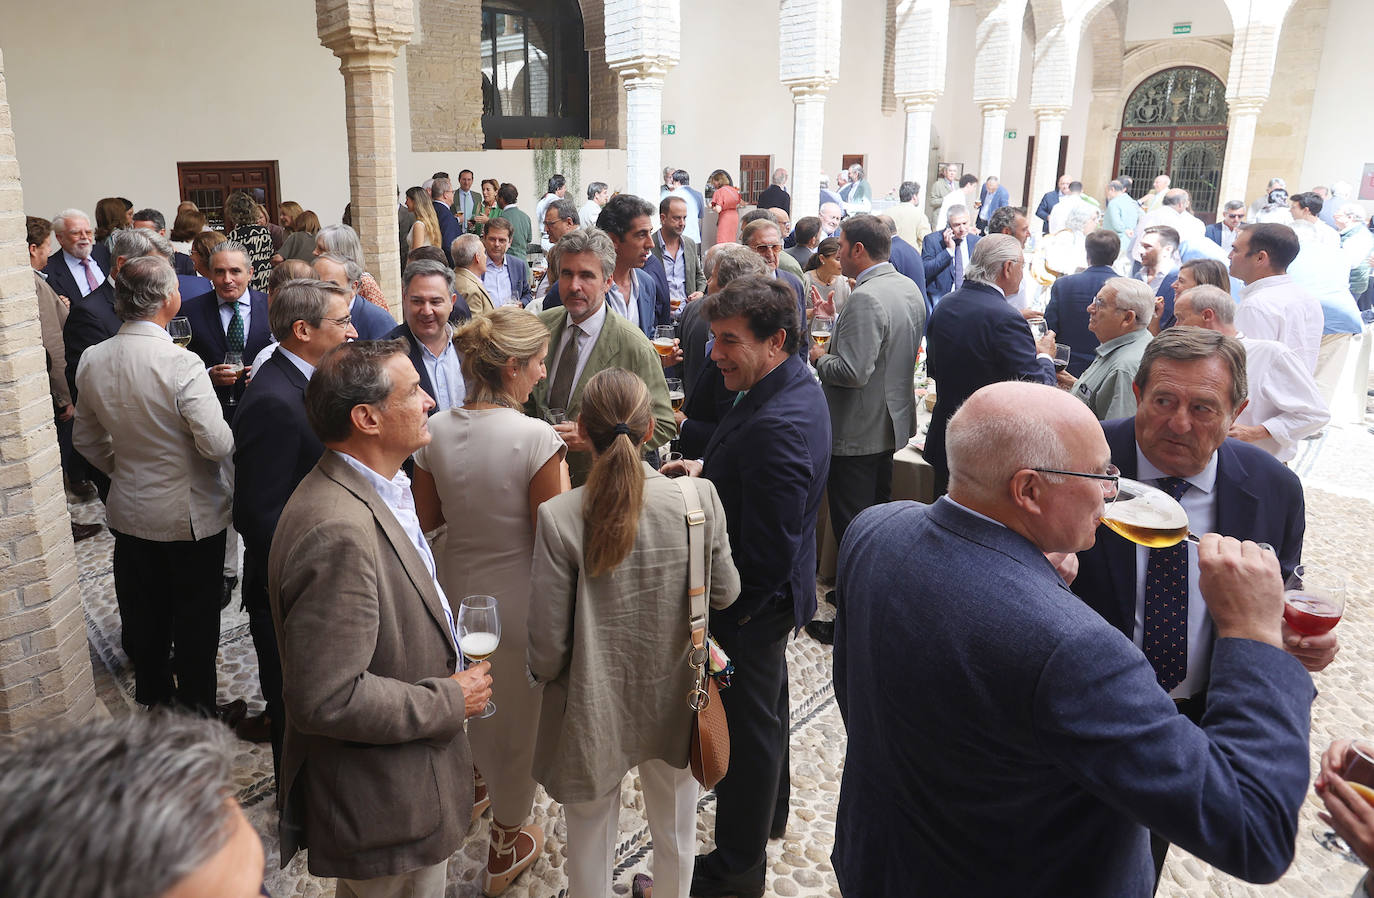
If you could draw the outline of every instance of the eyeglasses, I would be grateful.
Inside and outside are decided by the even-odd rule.
[[[348,315],[341,318],[333,318],[325,317],[320,320],[325,321],[329,321],[343,328],[346,328],[351,325],[352,319],[352,315]]]
[[[1078,472],[1065,470],[1037,467],[1029,469],[1038,472],[1091,479],[1101,481],[1104,492],[1108,498],[1113,497],[1117,494],[1120,471],[1115,465],[1108,465],[1103,473]]]

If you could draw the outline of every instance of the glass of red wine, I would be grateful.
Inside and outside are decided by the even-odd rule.
[[[1284,620],[1293,631],[1305,636],[1315,636],[1327,633],[1340,621],[1344,610],[1346,587],[1344,578],[1329,569],[1309,564],[1296,566],[1285,582]]]

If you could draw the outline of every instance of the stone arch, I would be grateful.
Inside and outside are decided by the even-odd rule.
[[[1111,168],[1120,118],[1119,111],[1124,99],[1122,95],[1122,60],[1124,53],[1123,27],[1124,11],[1122,0],[1099,5],[1091,18],[1084,23],[1084,35],[1090,37],[1092,49],[1092,98],[1084,141],[1084,155],[1082,179],[1087,189],[1094,192],[1101,191],[1114,174]]]

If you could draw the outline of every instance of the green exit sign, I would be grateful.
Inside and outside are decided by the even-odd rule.
[[[662,135],[676,135],[676,124],[673,122],[666,122],[662,124]]]
[[[1172,33],[1175,35],[1191,34],[1191,23],[1173,23]]]
[[[1005,132],[1005,139],[1009,140],[1013,140],[1017,138],[1017,131],[1013,130],[1009,130]]]

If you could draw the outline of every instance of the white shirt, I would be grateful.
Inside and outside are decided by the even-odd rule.
[[[264,363],[277,351],[279,345],[274,338],[253,359],[246,378],[251,381]]]
[[[1082,198],[1081,194],[1070,194],[1061,197],[1051,210],[1048,219],[1047,229],[1050,235],[1066,228],[1069,215],[1077,208],[1085,206],[1092,207]]]
[[[578,345],[578,360],[574,373],[573,384],[579,382],[592,350],[596,343],[604,323],[607,310],[606,302],[600,308],[579,324],[575,325],[582,333]],[[565,320],[565,325],[558,349],[557,357],[551,358],[547,367],[549,372],[556,372],[563,353],[567,348],[571,340],[574,324],[569,315]]]
[[[560,199],[556,193],[546,193],[537,204],[534,216],[532,220],[534,227],[538,229],[538,234],[541,245],[545,250],[551,249],[552,245],[543,227],[546,209],[551,203]]]
[[[465,400],[465,382],[461,369],[461,359],[452,342],[452,326],[445,325],[445,348],[437,357],[424,343],[417,340],[421,349],[422,359],[434,390],[434,398],[439,410],[445,410],[462,405]]]
[[[1229,254],[1232,246],[1238,233],[1238,229],[1229,228],[1224,222],[1220,229],[1220,236],[1221,238],[1220,245],[1224,253]]]
[[[81,259],[62,250],[63,257],[83,297],[87,296],[91,291],[86,275],[86,271]],[[101,269],[98,263],[92,258],[89,262],[94,275],[94,280],[97,286],[106,280],[106,275]]]
[[[487,255],[486,260],[486,270],[482,280],[495,309],[513,302],[513,288],[510,273],[509,254],[503,256],[502,264],[498,266]]]
[[[1198,586],[1199,574],[1196,543],[1186,542],[1188,554],[1188,621],[1186,675],[1182,682],[1169,693],[1172,698],[1189,698],[1206,688],[1209,678],[1212,643],[1213,625]],[[1217,470],[1217,457],[1215,452],[1200,474],[1185,479],[1191,485],[1180,501],[1188,517],[1191,532],[1201,534],[1215,531],[1216,505],[1215,485]],[[1143,647],[1144,618],[1144,594],[1149,548],[1136,545],[1136,591],[1134,641],[1138,647]],[[1166,475],[1147,460],[1137,445],[1137,479],[1151,485]]]
[[[1293,351],[1280,342],[1253,338],[1240,333],[1239,338],[1246,349],[1249,403],[1237,418],[1236,424],[1248,426],[1264,425],[1273,437],[1254,443],[1284,463],[1295,457],[1298,441],[1321,430],[1330,420],[1330,412],[1312,375]]]
[[[245,342],[249,331],[251,312],[251,303],[249,289],[245,288],[243,293],[236,302],[242,321],[244,332]],[[216,292],[216,297],[221,323],[227,337],[228,331],[233,314],[230,302],[223,300]]]
[[[1324,316],[1319,301],[1294,282],[1290,276],[1284,274],[1262,278],[1247,285],[1240,291],[1239,304],[1234,323],[1236,329],[1254,338],[1277,340],[1293,349],[1311,372],[1315,372],[1324,324]]]
[[[588,227],[595,226],[602,207],[593,200],[589,200],[578,209],[580,227]]]
[[[635,270],[631,270],[629,279],[630,293],[628,297],[624,296],[618,285],[613,282],[606,295],[606,302],[611,308],[638,328],[639,324],[639,311],[636,299],[637,279]]]
[[[420,555],[430,575],[440,600],[454,645],[458,649],[458,639],[455,619],[448,600],[437,578],[437,566],[431,549],[425,538],[418,519],[408,476],[400,469],[390,481],[357,459],[346,453],[335,451],[338,456],[368,481],[405,532]],[[458,654],[461,660],[461,650]]]

